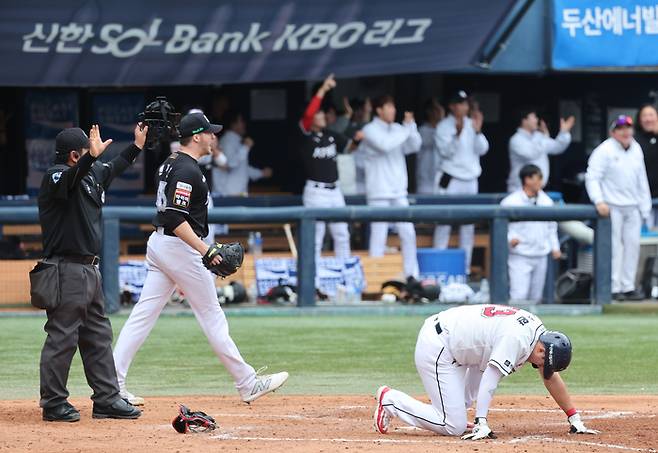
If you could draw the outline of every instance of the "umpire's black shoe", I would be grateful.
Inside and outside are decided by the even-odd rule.
[[[120,398],[110,406],[103,406],[93,403],[92,418],[101,419],[109,418],[120,419],[135,419],[140,417],[142,413],[141,411],[123,399]]]
[[[44,421],[71,422],[76,422],[80,420],[80,415],[77,409],[72,405],[68,402],[65,402],[60,405],[48,408],[44,408],[42,417]]]
[[[613,300],[618,301],[625,301],[626,299],[624,293],[619,292],[617,293],[612,293],[612,296]]]

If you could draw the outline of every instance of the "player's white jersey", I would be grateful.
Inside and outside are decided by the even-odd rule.
[[[518,369],[526,362],[538,340],[539,336],[546,330],[539,318],[527,311],[508,306],[492,305],[472,305],[452,308],[433,316],[440,325],[441,329],[447,332],[447,342],[449,349],[457,363],[464,366],[478,366],[483,372],[488,364],[496,366],[504,375],[508,375]]]

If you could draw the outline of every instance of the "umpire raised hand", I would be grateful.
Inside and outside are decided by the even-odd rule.
[[[144,146],[147,128],[135,127],[135,141],[110,162],[102,163],[97,160],[113,140],[101,140],[99,127],[95,124],[91,129],[89,138],[80,128],[65,129],[57,135],[55,163],[44,175],[38,198],[39,214],[43,235],[43,247],[44,259],[31,274],[33,304],[45,309],[48,319],[44,327],[47,337],[41,353],[40,370],[40,405],[43,409],[43,420],[72,422],[80,420],[80,414],[68,401],[67,380],[74,352],[79,348],[88,384],[93,390],[93,418],[138,418],[142,412],[120,398],[112,351],[112,331],[110,322],[105,314],[98,254],[101,247],[102,209],[105,199],[105,193],[113,179],[129,167]],[[38,268],[50,270],[36,273]]]

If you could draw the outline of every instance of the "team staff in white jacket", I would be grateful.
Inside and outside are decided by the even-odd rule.
[[[215,192],[223,196],[246,196],[248,192],[248,181],[271,177],[273,171],[268,167],[261,169],[249,166],[249,153],[254,144],[253,140],[245,135],[246,131],[246,123],[242,115],[238,112],[228,112],[227,117],[227,123],[228,129],[219,140],[219,145],[226,156],[227,162],[226,167],[219,169],[217,181],[213,181]]]
[[[508,235],[509,251],[508,264],[510,287],[510,300],[515,301],[525,301],[538,304],[542,298],[546,279],[547,257],[550,252],[553,259],[559,259],[561,255],[557,233],[557,222],[526,221],[509,223]],[[515,191],[502,200],[501,206],[552,206],[553,202],[542,189],[543,181],[541,169],[537,165],[529,164],[521,168],[518,176],[522,184],[522,188]]]
[[[478,110],[471,111],[471,118],[468,117],[469,111],[468,95],[461,89],[450,97],[448,103],[450,114],[438,124],[435,135],[435,143],[440,157],[439,170],[436,175],[440,193],[452,195],[463,194],[478,194],[478,178],[481,174],[480,157],[486,154],[490,145],[481,130],[483,123],[483,114]],[[460,248],[465,249],[466,261],[466,274],[469,275],[474,237],[474,225],[460,225]],[[434,248],[447,249],[451,229],[451,225],[440,225],[435,229],[434,240]]]
[[[395,123],[396,109],[393,97],[385,95],[373,100],[373,107],[377,116],[355,135],[355,139],[360,140],[359,151],[363,152],[364,160],[367,204],[371,206],[408,206],[407,192],[408,182],[405,155],[419,151],[421,140],[412,112],[405,112],[403,124]],[[413,224],[409,222],[396,222],[397,230],[400,237],[405,275],[417,278],[419,273],[416,252],[416,236]],[[379,257],[384,255],[388,230],[388,222],[372,222],[369,249],[370,256]]]
[[[642,300],[642,294],[635,290],[635,278],[639,260],[641,227],[643,219],[647,220],[651,213],[651,199],[643,153],[640,146],[633,138],[633,121],[630,116],[622,115],[613,121],[610,127],[610,137],[593,150],[588,162],[586,177],[586,186],[589,197],[601,216],[610,216],[612,225],[612,289],[614,300]]]
[[[416,165],[416,192],[419,194],[434,194],[438,193],[438,187],[435,180],[439,162],[439,158],[435,143],[434,137],[438,123],[444,118],[445,114],[443,107],[434,99],[430,99],[424,105],[425,121],[418,129],[422,142],[420,150],[417,156]]]
[[[539,168],[543,176],[543,188],[549,180],[550,165],[548,156],[561,154],[566,150],[571,142],[571,136],[570,131],[574,125],[576,119],[572,116],[560,120],[560,131],[554,139],[550,137],[547,125],[543,120],[539,120],[534,109],[524,109],[519,115],[520,123],[516,133],[510,138],[509,145],[510,171],[507,183],[507,192],[512,192],[521,188],[521,182],[519,178],[519,171],[524,165],[533,164]]]

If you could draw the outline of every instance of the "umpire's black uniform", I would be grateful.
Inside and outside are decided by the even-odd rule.
[[[137,418],[141,413],[120,398],[112,351],[112,329],[104,310],[101,276],[98,268],[102,227],[101,216],[106,190],[114,177],[122,173],[134,160],[141,149],[133,144],[108,163],[102,163],[82,149],[89,149],[89,139],[81,129],[71,128],[59,133],[56,139],[56,164],[48,169],[42,181],[38,199],[40,223],[42,227],[44,262],[57,264],[59,279],[59,295],[53,295],[54,306],[47,308],[47,321],[44,328],[47,334],[40,361],[40,406],[44,408],[43,419],[51,421],[77,421],[80,414],[68,402],[67,380],[72,359],[78,346],[87,380],[93,391],[92,399],[94,403],[93,416],[97,418]],[[69,166],[67,162],[72,150],[81,155],[75,165]]]

